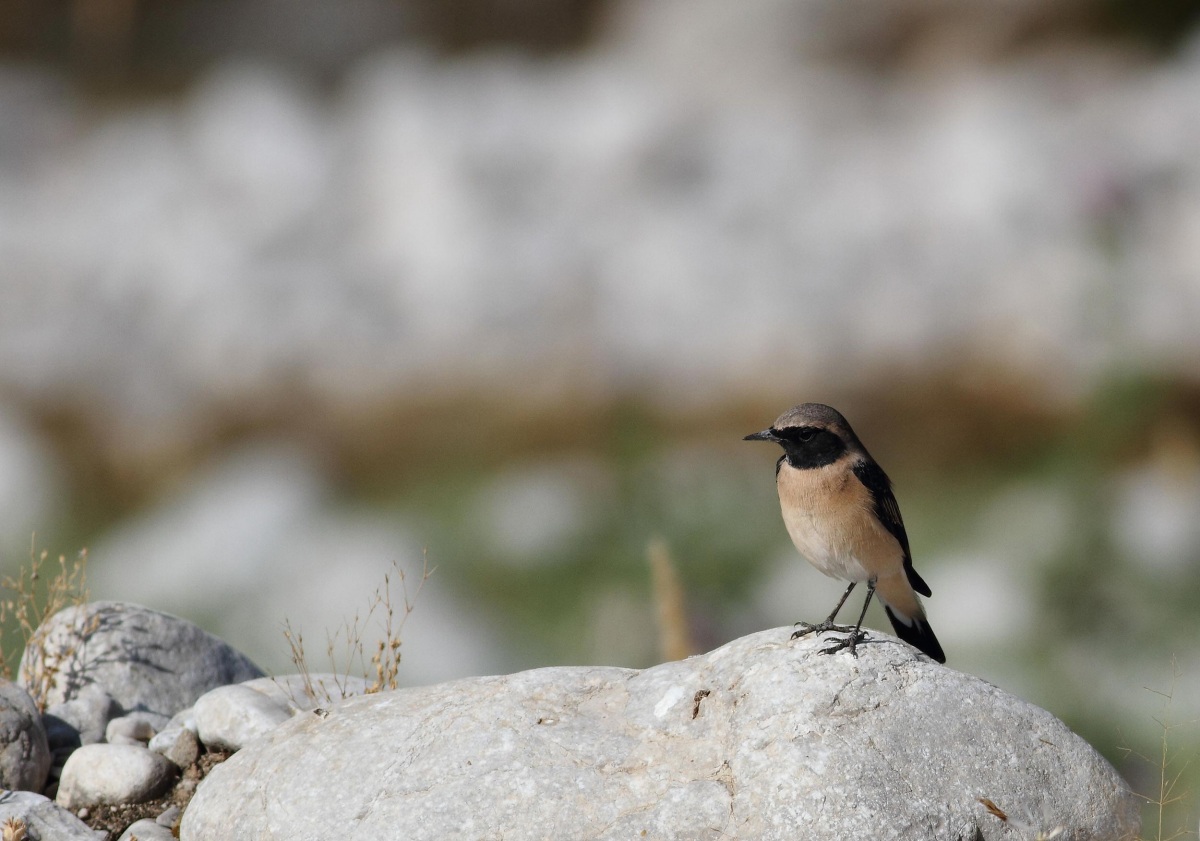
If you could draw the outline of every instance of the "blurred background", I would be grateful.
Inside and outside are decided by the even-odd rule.
[[[566,663],[645,667],[663,659],[648,547],[672,557],[694,652],[760,629],[824,617],[843,588],[800,562],[781,524],[773,482],[774,448],[741,442],[795,402],[822,401],[839,407],[895,481],[918,568],[934,589],[928,612],[953,665],[1051,709],[1107,755],[1143,794],[1158,796],[1161,723],[1172,723],[1170,776],[1194,753],[1200,695],[1200,3],[1195,0],[752,0],[5,0],[0,3],[0,547],[10,573],[29,561],[30,544],[69,555],[88,547],[91,597],[132,600],[197,621],[277,673],[292,670],[283,621],[302,631],[317,669],[326,633],[361,611],[394,562],[417,583],[424,559],[435,568],[404,631],[403,684]],[[1187,792],[1163,831],[1195,826],[1197,796]]]

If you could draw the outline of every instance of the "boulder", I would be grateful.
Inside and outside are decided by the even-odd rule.
[[[45,785],[51,764],[51,755],[46,732],[39,712],[33,700],[23,688],[7,680],[0,680],[0,789],[38,791]]]
[[[101,739],[108,721],[122,713],[142,712],[157,727],[164,726],[174,713],[191,705],[199,696],[213,688],[262,676],[263,672],[240,652],[186,620],[136,605],[118,602],[92,602],[63,609],[43,624],[24,651],[19,668],[20,683],[53,714],[81,729],[83,744]]]
[[[1061,827],[1063,837],[1105,841],[1135,837],[1139,805],[1111,765],[1051,714],[974,677],[940,666],[893,638],[871,634],[858,653],[820,654],[824,639],[789,640],[791,628],[759,632],[704,655],[640,671],[616,668],[552,668],[358,697],[291,718],[214,769],[200,785],[181,822],[182,841],[218,841],[229,838],[530,838],[593,839],[665,838],[826,839],[960,839],[1007,841],[1011,830],[979,802],[984,797],[1011,815],[1043,817],[1045,833]]]

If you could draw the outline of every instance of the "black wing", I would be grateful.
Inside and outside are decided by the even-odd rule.
[[[904,553],[904,568],[910,584],[915,591],[925,596],[931,596],[931,589],[913,568],[909,544],[898,505],[892,490],[891,481],[881,467],[871,459],[864,459],[856,462],[853,467],[854,474],[871,493],[874,505],[874,513],[882,525],[896,538]]]

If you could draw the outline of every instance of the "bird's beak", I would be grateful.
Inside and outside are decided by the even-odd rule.
[[[742,440],[749,441],[767,441],[778,442],[779,439],[769,427],[768,429],[745,436]]]

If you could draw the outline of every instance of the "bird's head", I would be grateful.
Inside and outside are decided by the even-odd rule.
[[[783,449],[789,465],[799,469],[822,467],[836,461],[850,449],[861,449],[861,445],[843,416],[831,407],[817,403],[805,403],[792,408],[782,415],[767,429],[745,436],[744,441],[770,441],[779,444]]]

